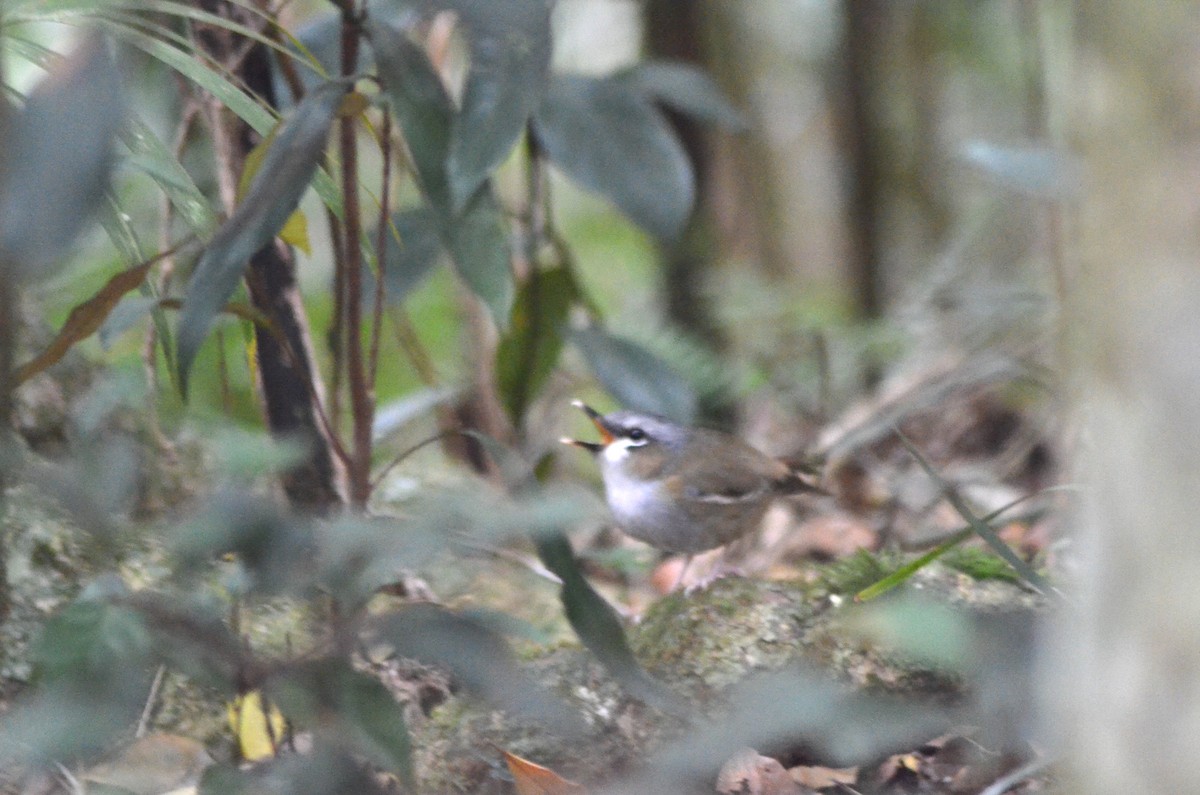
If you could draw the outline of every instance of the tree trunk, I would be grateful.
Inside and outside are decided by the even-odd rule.
[[[254,254],[249,263],[246,277],[252,306],[271,319],[282,340],[264,328],[255,327],[259,382],[267,423],[272,434],[280,438],[299,439],[308,445],[308,456],[283,476],[283,488],[293,506],[322,513],[345,502],[345,471],[320,420],[323,387],[314,363],[310,331],[295,279],[294,251],[277,239]],[[242,55],[246,42],[221,28],[200,25],[199,43],[220,63],[227,64],[246,87],[274,107],[276,103],[268,48],[256,43]],[[224,185],[235,184],[246,157],[261,139],[248,125],[225,114],[215,114],[213,137],[223,137],[227,163],[218,161],[218,167],[233,171],[224,175]],[[250,27],[261,23],[258,18],[236,4],[219,0],[204,0],[205,9]]]
[[[665,112],[686,150],[696,178],[696,209],[679,240],[659,244],[667,315],[670,322],[706,347],[719,352],[727,343],[713,315],[707,292],[714,261],[716,231],[712,216],[713,198],[709,195],[713,163],[713,148],[706,129],[692,118],[667,108]],[[709,72],[705,48],[705,11],[700,0],[649,0],[644,9],[648,50],[651,57],[683,62]],[[733,406],[729,401],[711,400],[701,407],[701,415],[709,424],[730,425],[733,417]]]

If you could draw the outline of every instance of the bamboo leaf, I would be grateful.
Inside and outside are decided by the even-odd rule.
[[[311,181],[325,149],[329,131],[341,101],[350,88],[349,81],[333,81],[312,92],[293,112],[277,135],[246,195],[245,200],[218,232],[197,263],[188,284],[178,330],[178,365],[181,386],[186,396],[188,371],[217,314],[235,290],[250,257],[277,234],[296,207]]]

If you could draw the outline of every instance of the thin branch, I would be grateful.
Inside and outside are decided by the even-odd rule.
[[[154,706],[157,701],[159,692],[165,675],[166,669],[165,665],[160,664],[157,669],[135,732],[135,738],[142,738],[146,733]]]
[[[380,136],[383,162],[382,167],[380,207],[376,245],[376,276],[372,310],[372,320],[368,369],[368,377],[372,386],[377,382],[378,363],[385,292],[386,260],[386,249],[390,226],[390,194],[392,161],[391,128],[391,115],[385,113]]]

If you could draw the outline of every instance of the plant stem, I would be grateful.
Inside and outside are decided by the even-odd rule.
[[[372,320],[368,369],[368,377],[371,384],[375,384],[377,379],[378,365],[385,289],[386,261],[385,253],[390,229],[390,193],[391,171],[391,115],[385,113],[381,129],[382,167],[380,209],[377,229],[376,252],[377,268],[372,310]]]
[[[362,275],[363,261],[361,245],[362,219],[358,193],[358,174],[356,128],[356,117],[346,116],[340,120],[339,145],[345,216],[344,236],[345,268],[344,296],[347,378],[350,393],[352,424],[352,435],[350,477],[351,506],[362,509],[370,495],[371,429],[373,417],[373,390],[368,380],[364,361],[361,330],[362,322]],[[343,77],[353,75],[357,67],[360,32],[359,19],[352,2],[342,4],[341,69]]]

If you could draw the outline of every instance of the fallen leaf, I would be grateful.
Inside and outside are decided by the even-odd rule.
[[[821,766],[798,766],[788,770],[791,777],[801,785],[813,789],[824,789],[839,785],[853,787],[858,781],[858,767],[842,768],[832,768]]]
[[[157,732],[137,739],[113,758],[86,771],[80,777],[85,783],[115,788],[141,795],[153,795],[192,786],[197,782],[202,771],[214,762],[202,744],[191,738]]]
[[[549,769],[529,761],[509,752],[503,751],[505,761],[514,779],[514,785],[519,795],[585,795],[586,791],[582,785],[568,780]]]
[[[238,742],[239,752],[245,761],[257,761],[275,757],[286,730],[286,721],[274,704],[269,704],[270,721],[269,725],[261,693],[256,690],[239,696],[227,705],[227,713],[230,726]]]
[[[796,782],[779,761],[773,758],[761,755],[753,748],[745,748],[736,752],[722,767],[717,778],[716,791],[724,795],[806,795],[812,791]]]

